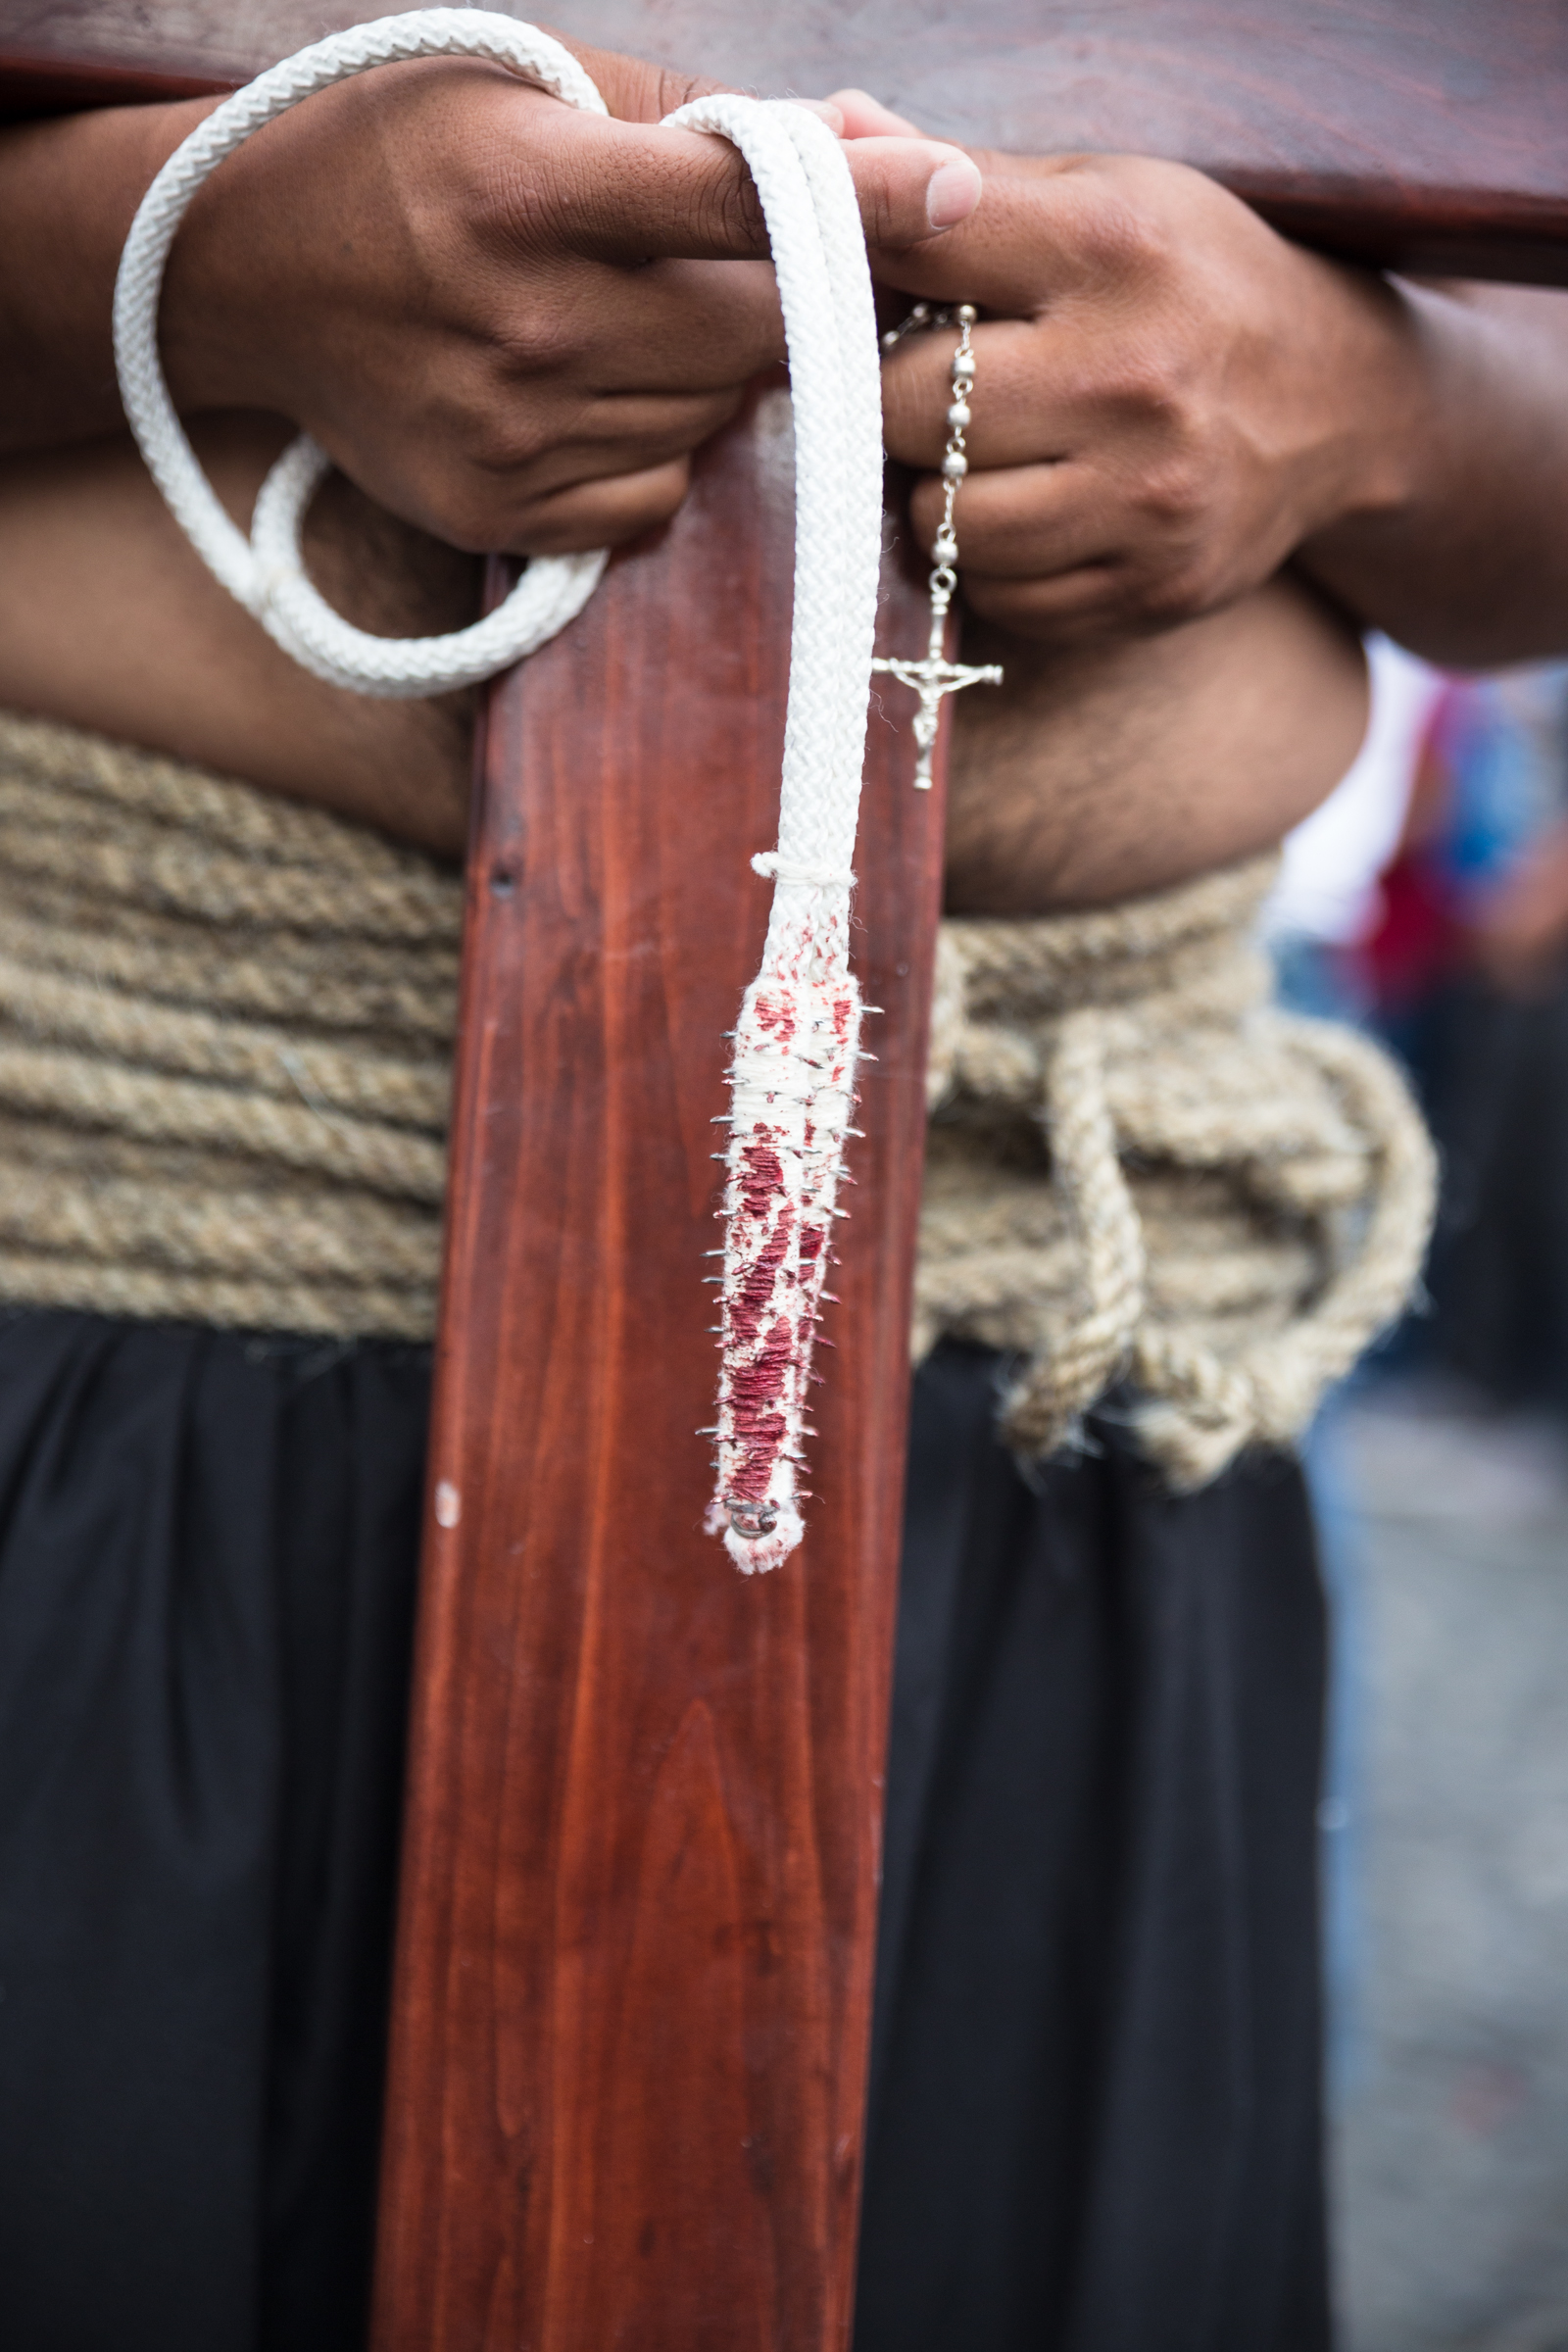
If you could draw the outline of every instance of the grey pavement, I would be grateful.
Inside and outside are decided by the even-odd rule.
[[[1324,1436],[1322,1481],[1345,1642],[1336,1765],[1323,1814],[1330,1895],[1335,2206],[1344,2352],[1568,2352],[1568,1437],[1548,1421],[1493,1413],[1451,1387],[1383,1383],[1341,1406]]]

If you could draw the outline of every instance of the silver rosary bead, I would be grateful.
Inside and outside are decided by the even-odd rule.
[[[998,665],[973,666],[949,662],[945,657],[946,624],[957,584],[955,508],[957,491],[969,468],[964,436],[973,416],[968,401],[976,378],[971,330],[978,317],[975,307],[966,303],[951,311],[936,311],[918,303],[900,326],[882,335],[883,352],[890,354],[906,334],[929,325],[958,325],[959,341],[951,363],[952,398],[946,412],[948,441],[940,468],[944,492],[944,511],[930,551],[934,567],[928,579],[931,615],[928,649],[924,660],[876,659],[872,670],[891,674],[915,691],[920,699],[912,729],[918,754],[914,781],[917,789],[931,789],[932,765],[942,700],[947,695],[976,682],[1001,683],[1003,672]]]

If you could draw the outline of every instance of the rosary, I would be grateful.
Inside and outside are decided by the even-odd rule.
[[[956,495],[968,468],[964,434],[971,420],[969,402],[974,382],[974,357],[971,332],[977,314],[972,304],[935,311],[920,302],[900,325],[881,336],[882,353],[890,353],[906,334],[931,326],[958,325],[959,341],[952,362],[952,401],[947,412],[949,438],[942,466],[945,510],[931,551],[935,566],[928,577],[932,620],[925,659],[879,658],[872,661],[872,671],[890,673],[918,694],[920,706],[911,724],[918,755],[913,782],[918,790],[932,789],[932,765],[943,697],[977,683],[1001,684],[1004,673],[999,665],[972,666],[948,662],[945,657],[946,623],[957,580],[956,566],[958,551],[954,519]]]

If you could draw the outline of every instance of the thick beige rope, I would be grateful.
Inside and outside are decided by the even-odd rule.
[[[1271,1008],[1269,969],[1251,935],[1275,863],[1268,858],[1114,909],[1033,922],[956,921],[942,926],[930,1077],[935,1115],[917,1281],[917,1353],[945,1332],[986,1341],[1023,1358],[1005,1402],[1006,1430],[1021,1451],[1040,1455],[1072,1439],[1087,1409],[1124,1378],[1146,1447],[1179,1488],[1204,1484],[1250,1443],[1286,1445],[1304,1431],[1324,1391],[1400,1312],[1419,1275],[1436,1195],[1434,1155],[1414,1104],[1386,1054],[1350,1031]]]
[[[434,1328],[462,883],[431,860],[329,816],[71,728],[0,714],[0,1299],[279,1330],[429,1338]],[[1127,1382],[1148,1446],[1179,1486],[1202,1484],[1249,1443],[1287,1443],[1413,1287],[1431,1216],[1433,1156],[1402,1084],[1383,1054],[1350,1033],[1270,1010],[1268,966],[1250,939],[1271,860],[1109,910],[1049,920],[946,922],[940,940],[930,1085],[935,1106],[917,1282],[917,1349],[945,1332],[988,1342],[1019,1358],[1006,1420],[1021,1450],[1050,1452],[1117,1381]]]
[[[67,727],[0,714],[0,1299],[267,1329],[428,1339],[434,1328],[463,884],[434,861],[330,816]]]

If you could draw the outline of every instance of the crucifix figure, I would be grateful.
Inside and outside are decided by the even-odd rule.
[[[874,659],[873,671],[891,674],[917,693],[920,704],[911,726],[917,750],[914,787],[929,792],[933,783],[933,761],[944,697],[973,684],[1002,684],[1001,665],[967,665],[946,660],[947,621],[956,584],[956,499],[968,466],[964,435],[971,420],[970,398],[975,380],[971,330],[977,316],[972,304],[934,312],[924,303],[915,305],[906,321],[883,336],[884,353],[895,348],[906,334],[928,325],[957,324],[961,335],[952,363],[953,398],[947,413],[949,439],[943,462],[944,514],[931,550],[935,564],[929,578],[930,625],[926,656],[920,662],[898,656]]]

